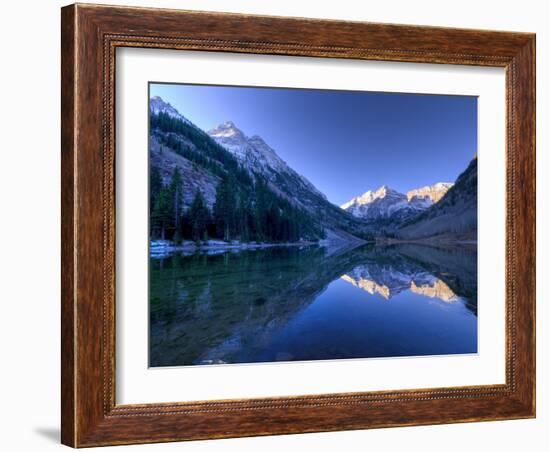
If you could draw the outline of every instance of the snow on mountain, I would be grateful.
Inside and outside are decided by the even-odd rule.
[[[406,195],[395,190],[385,185],[374,191],[368,191],[363,194],[352,199],[340,207],[358,218],[369,220],[402,220],[413,216],[427,209],[441,198],[453,184],[447,183],[438,183],[432,186],[428,186],[409,191]]]
[[[249,137],[244,134],[232,121],[227,121],[207,132],[215,141],[237,157],[244,166],[250,170],[264,175],[272,182],[279,180],[278,177],[282,174],[286,174],[299,181],[303,188],[312,191],[324,198],[326,196],[316,189],[312,183],[292,169],[284,160],[280,158],[277,154],[260,136],[256,135]]]
[[[190,121],[178,112],[171,104],[166,102],[159,96],[155,96],[150,98],[150,110],[151,114],[160,114],[158,113],[163,112],[174,118],[180,120],[188,124],[193,125]]]
[[[425,186],[421,188],[411,190],[407,192],[407,198],[410,202],[414,198],[418,198],[427,200],[431,200],[431,203],[435,203],[439,201],[447,192],[454,184],[452,183],[439,182],[431,186]]]
[[[231,121],[227,121],[208,132],[208,134],[240,160],[247,166],[257,169],[261,169],[270,168],[277,171],[285,170],[289,169],[285,162],[258,136],[248,137]]]
[[[388,263],[384,264],[376,263],[367,263],[354,268],[353,270],[341,276],[341,279],[371,294],[378,294],[387,300],[406,290],[410,290],[414,293],[426,295],[431,298],[437,298],[446,302],[453,302],[458,299],[456,295],[447,284],[429,272],[421,271],[416,267],[400,263]]]
[[[356,217],[368,220],[389,219],[398,212],[410,208],[407,196],[385,185],[374,191],[368,191],[357,197],[342,205],[341,208],[347,211]]]

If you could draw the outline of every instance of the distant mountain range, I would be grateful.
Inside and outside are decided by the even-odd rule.
[[[385,185],[374,191],[368,191],[363,194],[352,199],[340,207],[355,216],[369,221],[386,220],[390,220],[394,222],[401,222],[417,215],[439,201],[453,184],[451,183],[437,183],[437,184],[416,189],[410,191],[405,194],[399,192]]]
[[[159,173],[164,185],[169,185],[175,168],[181,173],[182,199],[182,208],[190,207],[198,191],[202,194],[209,208],[213,210],[220,183],[228,178],[229,173],[235,173],[235,191],[241,193],[241,197],[255,203],[255,186],[262,183],[275,199],[280,199],[283,211],[286,204],[299,211],[304,221],[313,225],[304,238],[317,239],[329,236],[333,240],[345,240],[350,241],[390,235],[410,239],[438,234],[455,234],[457,217],[477,215],[477,210],[471,211],[475,204],[472,199],[477,197],[477,179],[453,183],[442,182],[412,190],[405,194],[384,186],[356,197],[339,207],[329,202],[324,194],[308,180],[293,169],[260,137],[256,135],[249,137],[229,120],[206,133],[161,98],[157,96],[150,99],[151,126],[149,143],[150,163]],[[469,219],[459,233],[464,233],[468,227],[477,228]],[[320,235],[313,231],[320,229],[326,231]]]

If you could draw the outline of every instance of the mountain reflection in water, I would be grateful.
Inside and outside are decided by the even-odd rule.
[[[477,353],[477,256],[475,248],[459,247],[440,248],[408,244],[383,247],[369,245],[332,253],[321,247],[288,247],[235,251],[213,255],[197,253],[189,256],[177,255],[162,259],[151,259],[150,274],[150,366],[172,366],[219,363],[237,363]]]
[[[348,274],[341,276],[342,279],[361,289],[365,290],[371,294],[379,294],[387,300],[406,290],[410,290],[414,293],[420,294],[446,302],[454,302],[460,299],[446,283],[432,274],[424,271],[418,272],[403,273],[392,268],[388,268],[383,272],[379,272],[380,268],[377,264],[359,266],[354,269]]]

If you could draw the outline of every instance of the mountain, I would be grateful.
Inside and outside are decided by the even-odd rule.
[[[417,216],[403,223],[397,233],[397,237],[405,239],[417,239],[437,236],[473,240],[477,240],[477,159],[475,156],[464,172],[460,174],[455,183],[439,201]]]
[[[207,132],[203,131],[162,98],[155,96],[150,99],[150,132],[149,136],[151,229],[152,237],[197,240],[216,238],[226,240],[271,241],[324,240],[331,243],[361,242],[365,239],[392,237],[407,239],[425,238],[448,233],[472,237],[476,228],[477,168],[466,170],[454,184],[442,182],[401,193],[385,185],[374,191],[368,191],[339,207],[334,205],[308,180],[293,169],[259,135],[248,136],[229,120]]]
[[[394,190],[389,187],[384,185],[375,191],[368,191],[357,197],[342,205],[341,208],[347,211],[356,217],[368,220],[388,219],[395,215],[400,210],[407,208],[408,202],[405,195]]]
[[[162,185],[169,185],[176,167],[182,176],[182,206],[188,207],[190,206],[197,191],[202,193],[209,208],[213,207],[216,196],[216,189],[221,180],[219,176],[196,164],[171,147],[166,145],[167,136],[155,130],[150,136],[149,143],[149,161],[152,171],[155,171],[160,177]]]
[[[152,237],[181,236],[185,239],[214,238],[268,241],[285,241],[326,239],[332,241],[363,241],[356,236],[365,233],[365,223],[334,205],[310,182],[287,165],[260,136],[249,137],[229,121],[206,133],[178,112],[174,107],[157,96],[150,99],[150,124],[149,145],[151,172],[151,221]],[[201,212],[200,221],[195,220],[197,208]]]
[[[432,204],[438,202],[454,184],[452,183],[447,183],[441,182],[435,184],[431,186],[425,186],[421,188],[410,190],[407,194],[407,198],[409,202],[415,198],[421,199],[430,200]]]
[[[442,301],[449,303],[455,302],[458,298],[456,295],[445,282],[440,279],[435,278],[427,283],[419,283],[412,280],[410,290],[414,293],[421,294],[427,296],[431,298],[436,298]]]
[[[413,267],[412,271],[410,270],[411,266],[405,269],[392,267],[391,265],[367,265],[369,264],[356,267],[350,272],[341,276],[341,279],[371,294],[380,294],[384,299],[389,300],[393,297],[406,290],[432,298],[436,298],[442,301],[451,303],[459,299],[456,295],[444,281],[427,272],[423,272]]]
[[[296,185],[295,189],[312,191],[317,195],[326,199],[324,194],[317,190],[315,186],[304,177],[289,167],[285,161],[280,158],[277,154],[260,136],[256,135],[248,137],[231,121],[228,121],[207,132],[212,138],[235,156],[249,171],[258,173],[263,175],[272,183],[278,183],[282,175],[286,175],[293,180]]]
[[[361,195],[352,199],[340,207],[350,213],[356,217],[371,222],[399,223],[415,216],[427,209],[439,200],[453,184],[449,183],[438,183],[432,186],[428,186],[409,191],[406,195],[395,190],[385,185],[374,191],[368,191]]]
[[[367,230],[363,221],[358,220],[351,215],[329,202],[324,194],[314,186],[311,182],[291,168],[259,135],[248,137],[231,121],[226,121],[208,132],[209,136],[231,153],[251,174],[261,174],[267,181],[269,188],[285,199],[319,218],[324,227],[333,230],[337,236],[342,237],[344,232],[360,235]],[[345,240],[353,240],[348,235]],[[329,234],[332,238],[335,234]]]
[[[150,114],[157,115],[162,112],[175,119],[195,127],[191,122],[177,111],[170,103],[166,102],[159,96],[155,96],[150,99]]]

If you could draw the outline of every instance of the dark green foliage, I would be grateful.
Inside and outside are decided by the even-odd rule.
[[[170,190],[166,187],[162,187],[155,199],[155,203],[151,210],[150,216],[151,224],[151,232],[153,236],[163,239],[167,238],[167,232],[168,232],[174,229],[173,216],[172,210],[173,206],[172,200],[170,198]]]
[[[214,174],[222,178],[228,173],[233,173],[235,177],[240,182],[244,184],[250,185],[252,181],[247,171],[243,169],[235,157],[213,140],[204,132],[197,128],[179,120],[163,112],[150,115],[150,124],[151,130],[157,129],[163,133],[160,137],[162,144],[170,148],[175,152],[189,160],[208,170]],[[195,146],[191,146],[182,140],[182,137]]]
[[[180,217],[182,216],[181,207],[183,198],[182,187],[182,180],[180,172],[177,166],[174,170],[171,181],[169,186],[170,198],[172,202],[172,211],[174,222],[175,231],[179,230]]]
[[[216,231],[216,237],[223,238],[224,240],[228,240],[235,235],[237,228],[237,214],[239,213],[237,207],[237,199],[235,189],[236,184],[233,175],[230,175],[220,182],[217,188],[216,195],[216,200],[213,207],[213,214]]]
[[[188,216],[190,220],[191,232],[191,238],[196,241],[203,240],[208,240],[208,227],[211,221],[211,216],[208,207],[200,190],[198,190],[189,209]]]
[[[155,206],[156,201],[159,194],[163,186],[162,177],[159,168],[155,166],[151,166],[150,171],[149,189],[150,199],[150,206]]]
[[[216,198],[211,212],[201,192],[196,193],[190,207],[182,211],[181,174],[175,170],[170,184],[166,187],[158,184],[160,174],[155,167],[151,167],[151,197],[152,201],[151,222],[151,234],[153,238],[164,238],[202,240],[213,238],[229,240],[280,242],[292,242],[302,240],[316,240],[324,237],[324,229],[320,224],[320,219],[314,217],[274,192],[262,175],[252,174],[242,167],[236,158],[202,131],[193,126],[162,113],[150,115],[151,133],[155,133],[161,143],[195,164],[220,178],[216,191]]]
[[[169,185],[163,185],[162,178],[157,167],[151,167],[150,186],[150,220],[151,236],[164,239],[169,236],[178,242],[182,238],[180,234],[181,230],[180,225],[182,214],[181,208],[183,195],[182,190],[182,181],[179,169],[175,168]]]

